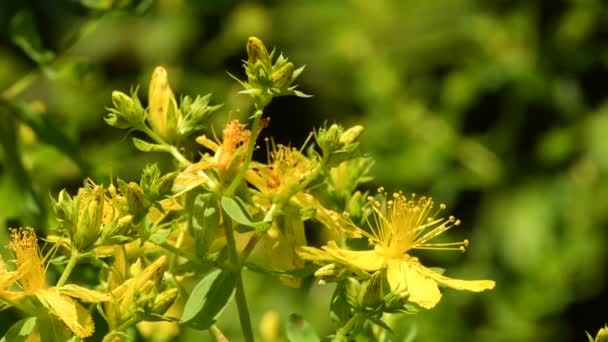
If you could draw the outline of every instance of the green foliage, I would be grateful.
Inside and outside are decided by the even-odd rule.
[[[500,284],[491,295],[472,296],[446,291],[440,306],[417,316],[383,315],[396,340],[409,338],[418,341],[468,340],[566,341],[581,338],[581,331],[593,331],[606,319],[593,315],[606,293],[605,223],[607,219],[606,106],[603,90],[607,50],[601,41],[606,14],[602,1],[505,3],[470,0],[302,3],[228,4],[213,2],[83,0],[79,2],[29,5],[6,2],[0,5],[0,90],[0,220],[5,228],[33,225],[41,237],[54,236],[58,225],[52,205],[62,188],[71,199],[87,176],[97,184],[115,183],[131,220],[106,226],[96,244],[127,244],[133,233],[158,245],[173,245],[185,226],[186,244],[178,247],[167,276],[184,269],[204,272],[214,267],[227,267],[228,253],[213,242],[224,233],[221,221],[228,216],[237,222],[233,230],[248,234],[235,243],[242,247],[255,238],[258,245],[245,263],[264,275],[305,277],[302,292],[288,293],[276,282],[244,274],[254,331],[266,307],[276,308],[284,320],[291,312],[301,312],[322,336],[347,323],[353,306],[341,299],[331,306],[333,323],[323,309],[335,294],[329,286],[307,287],[314,266],[269,270],[261,249],[265,234],[276,232],[266,224],[283,217],[299,187],[313,195],[327,209],[346,213],[359,227],[367,224],[366,198],[378,183],[390,189],[425,193],[446,202],[463,221],[461,234],[472,241],[466,257],[433,253],[416,255],[427,264],[447,266],[448,274],[485,275]],[[196,190],[189,189],[173,171],[187,169],[189,161],[210,160],[218,152],[195,145],[193,137],[204,133],[209,141],[222,141],[222,130],[228,119],[248,119],[269,98],[256,98],[257,94],[284,95],[301,90],[316,96],[308,100],[288,96],[272,102],[264,112],[272,118],[261,133],[249,128],[261,147],[264,136],[299,145],[314,126],[316,138],[302,154],[326,159],[314,179],[291,187],[271,213],[251,199],[243,181],[233,181],[238,174],[241,158],[247,158],[248,146],[240,145],[225,174],[208,169],[195,174]],[[150,135],[147,93],[128,92],[130,85],[148,83],[153,66],[161,64],[168,69],[182,122],[162,142]],[[85,255],[69,279],[92,287],[106,280],[112,252],[104,250],[105,256],[96,261]],[[319,226],[324,214],[309,203],[300,209],[309,245],[320,245],[336,237]],[[322,130],[331,131],[335,121],[346,128],[364,126],[353,155],[334,135],[334,147],[317,137]],[[239,340],[237,310],[229,306],[217,324],[231,340]],[[59,279],[69,257],[69,246],[60,243],[55,255],[65,261],[48,267],[48,279]],[[264,52],[243,44],[252,33],[278,48]],[[141,169],[156,163],[161,174],[155,181],[140,183]],[[13,308],[1,312],[0,332],[6,331],[16,320]],[[186,189],[188,199],[171,209],[163,200]],[[200,279],[188,273],[177,306]],[[248,96],[235,96],[237,84],[226,76],[226,69],[245,86]],[[150,263],[160,251],[145,244],[142,263]],[[353,275],[338,264],[326,281]],[[263,151],[251,146],[254,163],[266,161]],[[185,331],[179,341],[200,340],[201,336]],[[353,249],[368,249],[365,241],[347,241]],[[0,246],[9,242],[8,229],[1,229]],[[285,245],[279,233],[268,245]],[[235,62],[242,59],[248,71],[237,70]],[[176,177],[173,192],[165,191],[172,177]],[[298,75],[296,63],[306,63],[306,70]],[[335,168],[342,159],[361,157]],[[3,248],[4,261],[15,257]],[[227,187],[228,206],[221,203]],[[97,336],[106,333],[99,323]],[[106,198],[112,186],[104,186]],[[361,274],[355,281],[366,284]],[[363,335],[376,328],[365,327]]]

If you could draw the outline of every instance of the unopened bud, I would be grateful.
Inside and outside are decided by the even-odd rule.
[[[360,135],[364,129],[364,127],[360,125],[356,125],[348,129],[340,135],[339,140],[340,143],[344,145],[348,145],[354,142]]]
[[[281,67],[277,70],[273,72],[271,77],[272,83],[274,88],[277,88],[281,90],[286,90],[293,81],[293,75],[295,68],[292,62],[288,62]]]
[[[383,279],[381,271],[376,271],[370,278],[364,286],[362,290],[359,295],[359,302],[362,307],[369,307],[374,308],[381,303],[383,296],[382,283]]]
[[[157,66],[154,71],[150,82],[148,99],[149,105],[149,113],[148,120],[150,125],[153,130],[169,143],[172,143],[177,137],[177,128],[180,115],[175,97],[169,85],[167,71],[162,66]]]
[[[77,249],[81,251],[85,251],[95,243],[100,235],[104,206],[104,189],[100,186],[96,185],[92,188],[86,187],[79,190],[78,198],[80,210],[76,232],[72,239]]]
[[[119,91],[112,91],[112,99],[115,109],[110,109],[110,111],[104,119],[109,125],[122,129],[134,127],[135,128],[139,128],[143,126],[145,111],[136,94],[131,97]]]
[[[178,173],[174,172],[172,173],[166,174],[160,178],[158,186],[158,195],[161,197],[169,194],[170,193],[174,183],[176,176],[177,178],[177,174]]]
[[[328,128],[321,128],[315,133],[315,137],[318,145],[322,149],[323,153],[328,155],[339,149],[340,145],[340,137],[343,131],[341,127],[337,124],[333,124]]]
[[[246,48],[248,56],[248,64],[253,65],[259,61],[266,65],[270,65],[270,58],[267,50],[263,42],[258,38],[253,36],[249,37]]]
[[[135,223],[138,223],[146,214],[151,205],[149,200],[139,185],[131,181],[127,186],[126,200],[129,208],[129,212],[133,215],[133,219]]]
[[[161,315],[164,314],[175,301],[177,297],[179,291],[175,288],[170,288],[157,295],[154,299],[151,308],[152,313]]]
[[[605,326],[599,330],[595,338],[594,342],[608,342],[608,326]]]

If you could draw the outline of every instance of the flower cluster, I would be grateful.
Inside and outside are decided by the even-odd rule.
[[[455,280],[423,265],[412,253],[415,249],[464,251],[469,242],[435,242],[439,235],[461,223],[455,217],[442,217],[445,205],[436,206],[431,198],[386,193],[382,188],[375,197],[357,189],[371,178],[372,159],[360,152],[359,139],[365,128],[359,125],[347,128],[331,123],[312,132],[300,149],[266,138],[267,161],[254,160],[253,153],[264,128],[271,124],[263,111],[274,97],[287,95],[304,96],[293,83],[303,70],[282,56],[268,51],[260,39],[252,37],[247,41],[246,80],[238,80],[256,105],[249,124],[235,119],[227,122],[218,141],[203,133],[208,116],[222,105],[209,106],[209,95],[193,99],[185,96],[178,102],[170,87],[166,70],[160,66],[153,70],[145,109],[134,90],[130,96],[116,90],[112,95],[113,105],[105,119],[108,124],[117,128],[144,132],[146,139],[133,138],[134,145],[143,152],[167,152],[176,159],[175,169],[163,173],[156,164],[145,167],[139,182],[113,181],[108,187],[87,180],[74,196],[63,190],[52,202],[58,225],[52,235],[47,236],[48,254],[43,258],[33,229],[14,230],[10,245],[16,259],[11,266],[0,259],[0,303],[5,307],[14,306],[36,321],[28,325],[29,333],[52,336],[56,340],[68,340],[72,334],[81,338],[90,337],[95,329],[90,311],[76,300],[93,303],[108,328],[103,341],[120,341],[135,327],[160,339],[170,339],[182,326],[211,331],[217,336],[223,336],[215,324],[224,308],[235,297],[245,341],[253,341],[242,276],[244,269],[276,277],[287,286],[301,287],[303,278],[315,276],[323,282],[337,282],[330,313],[336,327],[335,340],[347,340],[373,325],[390,330],[382,315],[434,308],[442,298],[439,286],[478,292],[494,288],[493,280]],[[75,269],[94,270],[99,278],[88,282],[89,288],[67,283]],[[310,246],[305,222],[311,222],[323,247]],[[61,275],[52,286],[47,283],[48,266],[52,264]],[[191,139],[204,151],[187,151]],[[21,324],[9,333],[20,334],[23,330]],[[169,328],[155,329],[155,324],[169,324]]]

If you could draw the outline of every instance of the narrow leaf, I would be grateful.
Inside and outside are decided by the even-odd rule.
[[[254,222],[245,205],[238,197],[231,197],[223,196],[221,200],[221,205],[224,210],[232,219],[241,224],[252,227],[260,231],[265,231],[269,229],[271,224],[268,222],[258,221],[260,222]]]
[[[220,224],[219,210],[216,206],[217,200],[214,200],[212,194],[198,194],[194,201],[191,222],[191,232],[195,240],[196,250],[197,255],[201,257],[205,256],[215,236],[216,231]]]

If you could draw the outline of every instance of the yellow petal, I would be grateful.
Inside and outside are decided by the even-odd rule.
[[[409,294],[408,301],[415,303],[424,308],[429,309],[433,308],[438,303],[442,296],[435,280],[428,276],[429,269],[424,268],[416,259],[412,258],[401,262],[399,266],[400,271],[404,274],[407,282],[407,287]]]
[[[303,259],[315,261],[327,261],[338,262],[354,268],[366,271],[376,271],[385,267],[385,258],[373,251],[353,251],[340,248],[334,241],[329,241],[328,244],[321,249],[305,246],[299,248],[298,253]]]
[[[73,333],[79,337],[84,338],[92,335],[94,331],[94,325],[93,320],[88,310],[70,298],[61,294],[56,288],[52,288],[48,289],[41,289],[36,293],[45,300],[54,315],[58,316],[68,327]]]
[[[322,248],[329,253],[334,259],[352,267],[367,271],[375,271],[384,268],[385,264],[385,258],[372,250],[366,251],[356,251],[346,250],[339,247],[337,245],[334,241],[330,241],[327,246]]]
[[[81,299],[88,302],[97,303],[103,302],[111,300],[111,298],[108,294],[98,291],[92,290],[73,284],[68,284],[58,289],[61,293],[72,297]]]
[[[464,290],[476,292],[480,292],[486,290],[493,289],[495,285],[495,282],[490,280],[463,280],[446,277],[435,272],[429,269],[425,268],[420,266],[425,269],[425,273],[430,277],[440,284],[446,286],[459,290]]]

